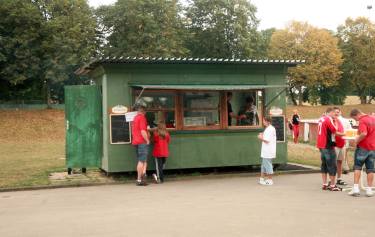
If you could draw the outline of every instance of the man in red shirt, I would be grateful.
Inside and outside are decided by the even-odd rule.
[[[363,113],[357,109],[353,109],[350,114],[351,117],[357,121],[359,121],[358,135],[355,141],[357,145],[354,157],[354,185],[352,190],[348,195],[356,196],[360,196],[359,183],[361,172],[363,165],[365,165],[367,174],[367,178],[368,186],[366,190],[366,196],[370,197],[374,195],[372,189],[374,168],[375,152],[375,116],[371,116]]]
[[[337,187],[335,181],[337,170],[336,156],[335,149],[335,142],[334,140],[335,134],[344,135],[337,132],[337,129],[333,121],[333,119],[335,114],[333,108],[328,108],[326,111],[326,115],[321,117],[319,121],[318,128],[317,144],[317,148],[319,148],[321,155],[321,162],[322,160],[321,169],[323,185],[322,188],[324,190],[337,191],[341,191],[341,188]],[[327,178],[328,173],[330,180],[330,185],[328,185]]]
[[[132,123],[132,145],[134,145],[136,149],[137,161],[138,159],[137,168],[137,179],[136,186],[145,186],[146,184],[144,180],[142,179],[145,174],[145,172],[147,165],[147,156],[148,158],[150,139],[147,130],[147,120],[145,116],[145,107],[139,104],[137,107],[138,112],[134,119]]]

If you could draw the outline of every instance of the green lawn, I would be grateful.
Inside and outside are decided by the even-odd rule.
[[[14,142],[10,143],[0,143],[0,165],[1,169],[0,176],[0,188],[19,187],[30,186],[45,185],[49,184],[48,176],[50,172],[57,171],[63,171],[65,168],[65,152],[64,143],[57,143],[23,142],[21,143]]]

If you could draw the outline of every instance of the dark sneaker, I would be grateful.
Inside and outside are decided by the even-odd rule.
[[[136,183],[136,186],[147,186],[148,184],[146,182],[142,181],[139,182],[138,180]]]
[[[324,184],[322,186],[322,190],[328,190],[328,185]]]
[[[342,191],[342,188],[338,187],[336,185],[334,186],[330,186],[329,185],[328,190],[333,191]]]
[[[338,181],[337,179],[336,185],[346,185],[348,184],[344,181],[340,179]]]

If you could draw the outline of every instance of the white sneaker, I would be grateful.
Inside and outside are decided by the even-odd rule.
[[[360,192],[358,191],[354,191],[354,189],[351,189],[353,190],[348,193],[349,196],[358,197],[360,196]]]
[[[266,185],[270,185],[268,186],[273,185],[273,180],[269,179],[268,179],[265,181]]]
[[[155,182],[155,183],[159,183],[159,180],[156,174],[154,173],[153,172],[152,176]]]
[[[366,191],[366,195],[367,197],[371,197],[374,196],[374,193],[371,188],[367,188]]]
[[[260,185],[266,185],[266,183],[264,179],[265,178],[260,178],[258,182]]]

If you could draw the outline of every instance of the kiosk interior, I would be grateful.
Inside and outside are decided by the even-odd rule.
[[[288,67],[296,66],[304,61],[283,60],[193,59],[159,58],[121,58],[98,59],[77,71],[78,74],[88,74],[96,84],[88,87],[96,87],[98,101],[87,101],[87,107],[78,109],[74,101],[65,105],[67,122],[71,126],[66,129],[74,130],[76,122],[84,123],[86,114],[82,114],[83,118],[79,118],[84,109],[90,110],[90,104],[101,107],[99,124],[88,124],[87,126],[98,126],[102,132],[100,141],[90,141],[87,135],[81,143],[96,142],[91,145],[100,147],[101,154],[91,159],[98,159],[99,167],[108,172],[134,171],[136,163],[135,151],[131,143],[131,123],[126,120],[125,113],[131,110],[135,102],[145,104],[147,121],[151,128],[156,126],[159,121],[164,121],[171,135],[170,155],[166,169],[260,165],[260,144],[256,135],[263,130],[262,117],[271,114],[273,123],[277,131],[277,157],[274,164],[282,164],[287,162],[287,146],[285,138],[286,77]],[[73,140],[68,138],[69,134],[74,134],[82,131],[68,131],[67,136],[67,151],[80,137],[75,135]],[[78,92],[72,87],[66,87],[66,97],[73,97]],[[125,111],[114,111],[113,108],[120,105]],[[76,155],[70,159],[81,159]],[[278,113],[271,113],[274,107]],[[79,90],[87,90],[82,85]],[[151,170],[154,162],[149,162]],[[70,116],[74,110],[75,117]],[[98,113],[96,109],[92,113]]]

